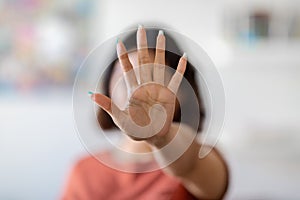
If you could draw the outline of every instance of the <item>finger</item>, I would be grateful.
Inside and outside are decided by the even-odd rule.
[[[138,57],[138,61],[140,68],[140,80],[141,84],[143,83],[150,82],[152,79],[152,70],[150,66],[151,65],[145,65],[150,63],[150,59],[148,50],[147,39],[146,31],[143,26],[140,25],[137,31],[137,39]],[[142,66],[143,65],[145,66]]]
[[[165,63],[165,38],[164,33],[161,29],[157,37],[156,48],[156,52],[153,71],[153,78],[154,82],[164,85],[164,81]]]
[[[121,111],[112,101],[110,98],[102,94],[98,93],[89,92],[89,94],[92,100],[99,106],[109,114],[109,115],[114,116],[118,116]]]
[[[125,81],[128,91],[131,91],[138,86],[137,81],[133,68],[133,67],[129,59],[127,51],[123,43],[120,39],[118,39],[117,46],[117,52],[120,63],[124,73],[124,77]]]
[[[172,77],[169,83],[168,87],[175,95],[177,92],[181,82],[186,69],[187,61],[187,56],[185,52],[179,61],[176,72],[175,73]]]

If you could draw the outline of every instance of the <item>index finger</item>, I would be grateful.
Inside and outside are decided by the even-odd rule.
[[[132,64],[131,63],[128,56],[128,53],[123,43],[120,39],[118,39],[117,44],[117,52],[120,63],[124,73],[124,77],[125,81],[128,91],[132,91],[138,85],[137,81]]]

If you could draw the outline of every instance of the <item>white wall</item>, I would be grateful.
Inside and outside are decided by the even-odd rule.
[[[220,10],[221,4],[215,1],[187,0],[189,1],[164,1],[156,0],[148,1],[130,0],[126,1],[110,0],[104,0],[99,3],[99,9],[96,16],[94,27],[98,27],[97,35],[99,40],[102,41],[122,31],[129,26],[140,23],[145,25],[149,24],[155,25],[155,22],[165,24],[168,26],[172,27],[197,41],[203,41],[203,38],[212,37],[219,33],[218,29],[220,28],[220,21],[217,17],[221,15]]]
[[[76,134],[73,120],[71,90],[68,91],[54,92],[47,91],[48,95],[37,95],[1,96],[0,101],[0,174],[0,199],[57,199],[61,193],[69,171],[75,162],[85,151]]]

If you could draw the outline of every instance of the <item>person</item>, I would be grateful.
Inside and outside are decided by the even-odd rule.
[[[98,121],[103,129],[119,128],[126,136],[122,144],[122,148],[134,153],[158,151],[158,156],[153,158],[158,165],[165,166],[158,170],[141,173],[129,173],[110,168],[91,156],[81,159],[72,170],[62,196],[62,200],[77,199],[205,199],[222,199],[227,191],[229,179],[227,166],[222,156],[215,148],[204,158],[200,159],[197,155],[202,144],[194,140],[178,158],[169,163],[172,155],[162,149],[178,136],[177,144],[169,147],[175,151],[181,148],[183,141],[195,133],[201,131],[205,114],[199,93],[193,68],[187,60],[186,54],[178,58],[176,54],[165,51],[167,39],[173,41],[166,37],[163,31],[159,31],[156,38],[156,50],[148,48],[146,29],[140,25],[136,33],[137,51],[129,52],[121,40],[117,40],[117,51],[118,59],[108,69],[103,93],[91,93],[91,98],[100,108],[98,115]],[[194,89],[200,108],[200,118],[199,125],[196,129],[180,122],[180,107],[177,100],[176,95],[179,90],[183,76],[187,79]],[[173,75],[166,70],[166,65],[175,67],[176,71]],[[123,75],[126,85],[117,86],[118,81]],[[112,97],[113,92],[118,93],[117,98]],[[165,80],[168,75],[170,77],[168,81]],[[187,104],[189,98],[184,98]],[[187,95],[181,90],[182,95]],[[103,154],[110,156],[108,152]]]

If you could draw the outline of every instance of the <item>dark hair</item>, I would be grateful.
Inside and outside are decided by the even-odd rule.
[[[188,61],[186,71],[184,76],[189,83],[193,89],[198,101],[200,112],[200,116],[199,123],[198,132],[202,130],[204,122],[205,116],[205,110],[202,101],[200,97],[198,86],[196,78],[195,69]],[[167,65],[175,70],[177,66],[179,60],[182,54],[179,49],[172,37],[165,33],[166,41],[166,49],[172,49],[172,52],[168,51],[165,52],[165,57]],[[116,128],[116,126],[110,116],[103,109],[99,108],[97,116],[97,119],[102,129],[105,130]],[[109,88],[110,80],[113,70],[115,64],[118,59],[116,58],[108,67],[103,74],[104,78],[102,82],[101,88],[103,94],[109,97],[110,96],[109,92]],[[128,50],[132,49],[136,49],[136,36],[135,31],[129,34],[126,38],[122,38],[123,42]],[[155,44],[157,34],[159,30],[155,28],[151,29],[147,29],[147,36],[148,44]],[[174,115],[173,121],[180,122],[181,118],[181,112],[179,103],[176,100],[176,107]],[[180,93],[184,96],[185,91],[179,89]],[[188,98],[184,98],[183,103],[188,103]],[[151,49],[156,50],[153,48],[149,48]]]

